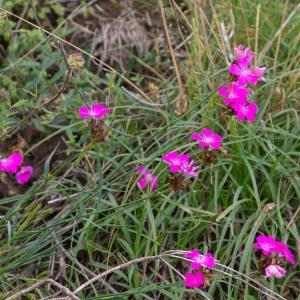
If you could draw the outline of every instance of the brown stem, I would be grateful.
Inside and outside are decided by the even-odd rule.
[[[98,280],[101,279],[109,274],[121,269],[131,266],[131,265],[143,262],[155,260],[160,259],[165,256],[165,254],[161,254],[161,255],[152,256],[148,256],[135,259],[122,264],[107,270],[107,271],[101,273],[87,281],[75,290],[73,293],[76,294],[82,290],[86,287]]]
[[[175,111],[177,115],[181,115],[181,114],[186,112],[187,110],[188,105],[187,96],[185,92],[184,86],[181,78],[179,68],[176,59],[174,51],[172,47],[172,45],[168,29],[165,13],[162,0],[159,0],[160,7],[163,24],[169,49],[173,64],[177,80],[179,86],[180,96],[177,100],[176,103],[176,111]]]
[[[43,106],[48,105],[58,99],[63,93],[64,92],[68,82],[70,78],[71,72],[70,66],[67,70],[67,74],[64,82],[63,85],[57,94],[49,100],[44,103]]]
[[[7,298],[6,300],[11,300],[15,299],[24,294],[30,292],[43,285],[48,283],[53,285],[60,289],[62,291],[73,300],[81,300],[76,295],[67,288],[62,285],[54,280],[50,278],[46,278],[44,279],[39,281],[33,285],[24,289],[17,293]]]

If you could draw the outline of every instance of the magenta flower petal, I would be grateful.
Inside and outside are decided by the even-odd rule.
[[[202,272],[197,272],[195,273],[186,273],[185,276],[185,286],[188,288],[198,288],[200,286],[204,285],[205,282],[204,277]]]
[[[145,168],[143,167],[141,167],[137,169],[137,172],[142,174],[144,172]]]
[[[164,155],[163,155],[162,159],[169,164],[176,164],[180,165],[179,164],[178,152],[170,152],[168,153]]]
[[[239,62],[241,60],[239,59],[245,58],[250,62],[254,57],[254,53],[250,51],[252,50],[249,48],[243,49],[243,45],[239,45],[238,47],[234,48],[234,60]]]
[[[16,152],[9,156],[9,157],[1,159],[0,162],[0,171],[2,171],[8,173],[16,173],[23,162],[23,156],[18,152]]]
[[[27,183],[30,179],[32,175],[33,171],[33,170],[32,166],[25,166],[20,169],[20,170],[16,175],[16,179],[18,183],[22,185]]]
[[[244,102],[238,103],[233,103],[231,106],[233,110],[237,113],[237,119],[239,120],[243,120],[247,119],[248,121],[253,122],[255,119],[257,111],[258,113],[258,109],[257,105],[253,102],[249,103],[249,105],[248,105],[245,100]]]
[[[239,76],[241,75],[241,71],[240,67],[236,64],[232,64],[229,69],[229,72],[234,75]]]
[[[276,252],[280,254],[288,260],[291,264],[295,264],[295,259],[293,254],[289,249],[287,245],[283,242],[278,242]]]
[[[180,164],[189,162],[190,158],[189,155],[186,154],[182,154],[179,158],[179,160]]]
[[[196,132],[192,134],[191,138],[195,140],[202,140],[203,137],[198,133]]]
[[[257,85],[258,81],[261,81],[265,82],[266,80],[264,76],[263,76],[266,70],[266,68],[264,67],[261,68],[257,67],[253,67],[252,70],[252,74],[253,78],[251,83],[254,85]]]
[[[106,108],[102,105],[100,104],[92,104],[91,106],[91,110],[95,112],[99,112],[103,110],[104,109]]]
[[[153,191],[158,185],[158,177],[156,176],[152,176],[150,180],[149,179],[150,190]]]
[[[286,270],[282,267],[278,265],[270,265],[265,268],[265,274],[266,278],[271,278],[275,277],[277,278],[281,278],[285,277],[286,273]]]
[[[187,258],[194,259],[194,258],[199,256],[200,254],[198,250],[197,249],[193,249],[193,250],[186,253],[185,256]]]
[[[173,173],[177,173],[176,172],[180,171],[180,165],[170,165],[169,168]]]
[[[210,254],[209,252],[205,254],[202,259],[200,263],[203,265],[201,266],[207,267],[205,268],[211,269],[213,268],[215,264],[215,260],[211,253]]]
[[[259,235],[256,239],[256,243],[254,244],[254,248],[257,249],[261,250],[264,255],[268,255],[273,252],[277,252],[278,248],[278,243],[275,239],[274,237],[270,236]]]
[[[228,96],[229,93],[227,87],[226,86],[222,86],[218,89],[218,93],[222,96],[224,97]]]
[[[162,156],[162,158],[165,162],[169,164],[169,168],[172,172],[176,172],[180,170],[180,159],[178,152],[170,152],[165,155]]]
[[[150,171],[144,168],[145,167],[141,167],[137,169],[137,173],[141,174],[142,176],[142,177],[138,182],[137,184],[139,188],[143,190],[144,189],[149,185],[150,191],[153,191],[158,185],[158,178],[157,176],[153,176]]]
[[[192,263],[191,261],[190,267],[194,270],[196,270],[200,268],[201,266],[201,264],[195,261],[193,261]]]
[[[201,266],[211,269],[214,267],[215,263],[215,258],[209,252],[204,255],[201,255],[197,249],[195,249],[190,252],[189,252],[184,256],[186,257],[193,260],[193,262],[191,262],[191,268],[196,269],[200,267]]]
[[[224,98],[224,103],[227,105],[231,105],[229,104],[237,102],[246,101],[247,100],[247,96],[251,93],[250,89],[245,88],[245,87],[240,85],[236,82],[233,82],[229,84],[220,88],[219,90],[219,94],[226,98]],[[220,94],[220,90],[222,91]]]
[[[83,106],[79,108],[79,117],[81,118],[85,118],[90,117],[90,113],[89,109]]]
[[[105,107],[100,104],[92,104],[91,107],[91,116],[95,118],[102,118],[105,114],[110,113],[110,110],[105,108]]]
[[[214,149],[218,149],[221,147],[221,143],[223,138],[220,135],[216,134],[211,130],[204,128],[202,130],[202,135],[201,135],[198,133],[197,132],[192,134],[192,139],[200,140],[199,145],[201,148],[210,147]]]
[[[210,144],[203,140],[204,141],[201,141],[199,142],[199,146],[202,148],[209,147]]]
[[[170,152],[163,156],[162,155],[162,159],[169,164],[169,168],[173,173],[180,172],[185,176],[190,176],[195,177],[198,175],[194,172],[200,167],[194,166],[193,167],[194,161],[190,159],[189,155],[185,154],[183,154],[179,155],[178,152]]]
[[[205,138],[209,138],[213,136],[214,132],[213,131],[206,128],[203,128],[202,130],[202,134]]]
[[[145,189],[147,185],[147,180],[145,178],[141,178],[138,182],[137,184],[140,189]]]

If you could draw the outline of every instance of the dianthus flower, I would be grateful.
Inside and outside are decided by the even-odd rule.
[[[169,164],[169,168],[173,173],[180,172],[185,176],[190,176],[195,177],[198,175],[194,172],[200,168],[197,166],[193,166],[194,162],[194,161],[190,159],[189,155],[185,154],[181,154],[180,156],[178,152],[170,152],[168,153],[162,157],[163,160]]]
[[[32,166],[25,166],[20,169],[20,170],[16,175],[17,182],[22,185],[27,183],[30,180],[33,170]]]
[[[295,259],[293,254],[289,249],[287,245],[283,242],[277,242],[277,247],[276,252],[278,253],[287,259],[291,264],[295,264]]]
[[[256,249],[260,249],[264,255],[268,255],[273,252],[277,252],[278,248],[278,243],[275,239],[274,237],[270,236],[259,235],[256,239],[256,244],[254,244],[254,248]]]
[[[225,97],[224,99],[224,103],[227,105],[229,105],[233,103],[247,100],[247,97],[250,93],[250,89],[245,88],[247,87],[242,86],[235,82],[233,82],[219,88],[218,92],[221,96]]]
[[[221,143],[223,138],[220,135],[216,134],[211,130],[204,128],[202,130],[202,135],[196,132],[192,134],[191,138],[197,140],[199,140],[199,146],[202,148],[210,147],[214,149],[218,149],[221,147]]]
[[[234,48],[234,60],[238,62],[239,62],[240,59],[245,58],[250,62],[251,62],[254,57],[254,53],[252,52],[250,48],[243,49],[243,45],[240,44],[238,47]]]
[[[136,171],[142,175],[142,177],[138,182],[137,184],[139,188],[143,190],[144,189],[149,185],[150,191],[152,191],[157,187],[158,183],[158,177],[151,174],[151,172],[143,167],[141,167],[137,169],[138,170]]]
[[[237,64],[235,63],[230,66],[229,71],[232,74],[238,77],[238,83],[241,85],[245,85],[249,83],[249,82],[253,84],[254,85],[256,85],[258,81],[257,76],[258,75],[249,68],[250,62],[246,57],[239,59],[238,63]]]
[[[87,118],[91,117],[93,119],[99,119],[103,118],[103,116],[111,112],[111,110],[106,108],[100,104],[92,104],[90,109],[84,106],[81,106],[79,109],[79,117],[82,118]]]
[[[212,254],[208,252],[204,255],[201,255],[197,249],[195,249],[190,252],[189,252],[184,256],[186,257],[193,260],[191,263],[191,268],[193,269],[197,269],[201,267],[199,266],[207,267],[205,268],[211,269],[214,267],[215,263],[215,259],[212,255]]]
[[[236,102],[231,104],[231,108],[237,113],[237,119],[242,121],[246,119],[247,120],[251,122],[253,122],[255,119],[256,115],[258,111],[258,107],[257,106],[254,102],[250,102],[249,104],[245,101],[239,101],[241,102]]]
[[[254,75],[254,80],[253,78],[254,86],[256,86],[259,80],[260,81],[266,82],[266,80],[264,76],[263,76],[266,71],[266,67],[264,67],[260,68],[255,66],[255,67],[252,68],[252,71]]]
[[[186,273],[185,276],[185,286],[188,288],[198,288],[200,286],[204,285],[205,283],[204,277],[202,272],[197,272],[195,273]]]
[[[194,166],[194,160],[190,160],[189,156],[187,155],[185,155],[181,162],[180,170],[184,176],[187,176],[196,177],[197,175],[198,174],[194,172],[200,168],[198,166]]]
[[[18,152],[11,154],[9,157],[1,159],[0,162],[0,171],[2,171],[8,173],[16,173],[23,162],[23,156]]]
[[[286,273],[286,270],[282,267],[278,265],[274,264],[276,265],[271,264],[265,268],[265,274],[266,278],[271,278],[275,277],[277,278],[281,278],[285,277]]]

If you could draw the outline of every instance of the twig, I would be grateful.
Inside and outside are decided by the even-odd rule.
[[[97,274],[92,271],[82,264],[72,255],[68,252],[66,250],[61,244],[54,234],[54,240],[66,257],[68,258],[77,265],[84,271],[90,275],[94,277],[98,276],[97,275]],[[100,279],[101,283],[109,289],[112,293],[116,294],[119,292],[116,290],[111,286],[103,279]]]
[[[49,298],[46,300],[70,300],[70,297],[59,297],[57,298]]]
[[[67,61],[66,55],[62,44],[58,43],[58,47],[60,50],[64,59],[65,63],[67,68],[66,75],[64,82],[62,86],[56,95],[45,102],[44,101],[43,106],[48,105],[56,100],[62,95],[65,90],[68,83],[69,82],[72,71],[70,66],[69,65]]]
[[[179,86],[179,90],[180,94],[176,102],[176,108],[175,112],[177,115],[181,115],[181,114],[186,112],[188,107],[188,101],[187,96],[185,92],[184,86],[181,78],[179,68],[176,59],[174,51],[172,47],[172,45],[168,29],[167,24],[165,13],[162,0],[159,0],[160,7],[163,24],[169,49],[173,64],[177,80]]]
[[[42,280],[41,280],[33,285],[20,291],[13,295],[7,298],[6,300],[11,300],[15,299],[24,294],[30,292],[43,285],[49,283],[57,287],[72,299],[75,300],[81,300],[76,295],[67,288],[54,280],[50,278],[46,278]]]
[[[255,64],[256,64],[257,59],[258,47],[258,43],[259,27],[260,15],[260,11],[261,5],[259,4],[257,5],[256,18],[255,35]]]
[[[287,226],[287,229],[294,223],[295,219],[297,216],[297,215],[300,211],[300,204],[296,211],[293,215],[291,213],[291,218]]]
[[[76,289],[73,293],[76,294],[82,290],[86,287],[95,282],[101,279],[109,274],[121,269],[128,267],[134,264],[143,263],[141,262],[151,261],[163,258],[166,255],[164,254],[159,254],[161,255],[152,256],[148,256],[135,259],[122,264],[115,267],[111,268],[104,272],[103,272],[89,280]]]

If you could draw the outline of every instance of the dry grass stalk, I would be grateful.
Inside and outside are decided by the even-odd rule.
[[[163,24],[166,36],[169,49],[173,64],[176,76],[177,81],[179,86],[179,95],[176,100],[175,105],[175,112],[178,116],[186,112],[188,108],[188,100],[181,77],[178,65],[176,59],[174,51],[172,47],[172,45],[168,29],[165,13],[162,0],[159,0],[160,7]]]

